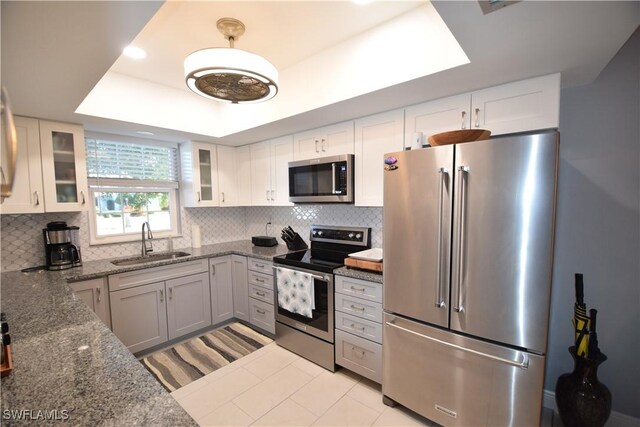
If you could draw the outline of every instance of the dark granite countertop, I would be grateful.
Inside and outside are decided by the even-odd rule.
[[[255,247],[248,241],[237,241],[187,249],[191,256],[169,261],[162,261],[133,266],[119,267],[106,260],[85,262],[82,267],[62,271],[10,272],[1,274],[1,309],[6,315],[11,331],[14,369],[1,383],[1,398],[2,410],[31,410],[31,417],[37,417],[37,411],[58,411],[58,417],[66,410],[72,425],[164,425],[177,426],[197,425],[172,397],[146,370],[123,344],[71,290],[66,282],[90,279],[116,273],[210,257],[237,254],[269,260],[275,255],[286,253],[288,249],[284,245],[268,248]],[[28,424],[34,422],[8,420],[2,418],[2,425]],[[53,424],[57,421],[40,421],[39,424]]]
[[[335,275],[337,275],[359,279],[383,284],[383,275],[380,273],[373,272],[356,269],[344,266],[346,267],[337,268],[334,272]]]

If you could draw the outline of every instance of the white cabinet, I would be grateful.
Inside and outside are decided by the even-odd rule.
[[[168,333],[169,339],[173,339],[209,326],[212,324],[212,320],[209,275],[207,271],[196,275],[192,275],[176,279],[169,280],[165,281],[167,296],[167,315]]]
[[[40,137],[42,164],[43,185],[45,196],[45,211],[50,212],[56,212],[79,211],[85,209],[88,205],[88,193],[85,146],[83,126],[77,125],[45,121],[40,121]]]
[[[470,113],[471,102],[470,93],[460,95],[449,97],[412,106],[405,109],[405,147],[411,147],[412,140],[415,133],[422,132],[425,144],[428,137],[435,134],[448,131],[464,129],[469,129],[470,125]]]
[[[180,150],[182,169],[182,184],[181,193],[184,207],[202,207],[219,206],[217,159],[217,153],[215,145],[203,143],[189,142],[181,145]]]
[[[21,117],[15,117],[16,130],[18,141],[18,153],[13,193],[11,197],[5,200],[0,209],[1,213],[33,213],[79,211],[88,207],[88,193],[84,134],[82,126],[70,124],[45,121]]]
[[[219,201],[219,206],[238,206],[238,196],[236,151],[235,147],[221,146],[217,146],[217,165],[218,179]]]
[[[227,320],[233,318],[234,314],[233,287],[232,262],[232,256],[223,256],[210,259],[209,262],[210,278],[211,298],[211,307],[212,323],[217,324]]]
[[[300,133],[294,135],[294,160],[301,160],[331,156],[335,155],[350,154],[354,153],[354,121],[348,121]]]
[[[265,331],[275,334],[274,286],[273,267],[272,262],[253,258],[248,258],[249,305],[250,321],[251,324]]]
[[[75,294],[86,303],[107,326],[111,328],[109,297],[107,282],[107,278],[98,278],[84,281],[69,283],[69,285]]]
[[[452,130],[478,128],[490,130],[495,135],[559,127],[560,74],[554,74],[536,78],[519,81],[437,100],[405,108],[405,147],[409,147],[415,132],[422,132],[425,140],[431,135]]]
[[[7,214],[14,213],[43,213],[45,210],[42,175],[42,169],[40,149],[40,138],[39,123],[36,119],[14,116],[18,148],[17,152],[16,169],[12,194],[10,198],[6,198],[0,206],[0,212]]]
[[[335,359],[337,364],[381,384],[382,378],[382,326],[383,314],[382,305],[383,297],[382,284],[343,276],[335,276]]]
[[[248,145],[236,148],[237,182],[237,206],[250,206],[252,203],[252,182],[251,159],[251,146]]]
[[[292,204],[288,202],[289,189],[288,186],[288,163],[293,160],[293,143],[292,136],[287,136],[268,141],[264,141],[250,146],[251,160],[251,195],[252,205],[257,206],[266,206],[270,205],[283,206],[288,206]]]
[[[168,338],[165,286],[163,281],[144,285],[110,293],[113,332],[125,345],[131,352],[135,353],[165,342]]]
[[[404,110],[400,109],[362,118],[355,121],[355,206],[383,206],[383,162],[385,153],[403,151],[404,119]]]
[[[247,258],[243,256],[233,255],[232,254],[231,259],[232,280],[233,284],[233,311],[234,317],[248,322],[250,321],[249,310],[249,292],[247,274]]]
[[[476,91],[471,94],[472,128],[491,129],[492,135],[496,135],[540,129],[559,127],[560,83],[560,73],[511,83]]]

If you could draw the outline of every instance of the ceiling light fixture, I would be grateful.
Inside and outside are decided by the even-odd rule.
[[[123,54],[128,57],[134,59],[144,59],[147,55],[145,51],[142,49],[131,45],[126,47],[123,50]]]
[[[231,18],[223,18],[217,21],[217,28],[229,42],[230,48],[209,48],[196,51],[190,54],[184,61],[184,65],[186,84],[191,90],[199,95],[215,100],[233,103],[248,103],[265,101],[274,97],[278,90],[278,72],[274,65],[261,56],[242,50],[234,48],[234,43],[245,31],[245,26],[241,21]]]

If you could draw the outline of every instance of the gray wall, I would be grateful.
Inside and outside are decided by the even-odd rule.
[[[640,31],[638,29],[593,84],[562,90],[560,126],[561,142],[554,272],[548,355],[545,388],[553,391],[559,374],[573,370],[573,363],[567,349],[572,344],[572,327],[570,322],[574,300],[573,274],[577,272],[584,273],[586,305],[598,309],[598,336],[601,350],[609,357],[599,370],[599,378],[612,392],[613,410],[640,418],[640,283]]]

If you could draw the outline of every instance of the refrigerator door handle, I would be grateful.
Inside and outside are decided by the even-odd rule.
[[[521,361],[516,361],[509,359],[507,359],[479,351],[442,340],[437,338],[422,334],[395,324],[393,320],[385,322],[385,325],[391,327],[399,329],[403,331],[438,343],[446,346],[487,358],[521,369],[528,369],[529,365],[529,358],[527,354],[523,352],[522,355],[523,357]]]
[[[465,223],[465,196],[466,188],[464,174],[468,174],[469,170],[469,166],[458,166],[459,175],[458,180],[459,181],[458,188],[459,201],[458,206],[458,254],[457,277],[457,307],[453,307],[455,311],[460,313],[465,311],[464,310],[462,299],[462,292],[463,272],[464,262],[463,258],[464,250],[464,239],[465,231],[464,227]]]
[[[442,297],[442,242],[443,232],[442,228],[443,216],[444,182],[449,171],[445,168],[440,168],[438,172],[440,176],[439,185],[438,221],[437,232],[437,261],[438,263],[436,271],[436,295],[435,306],[438,308],[445,308],[446,306],[444,299]]]

